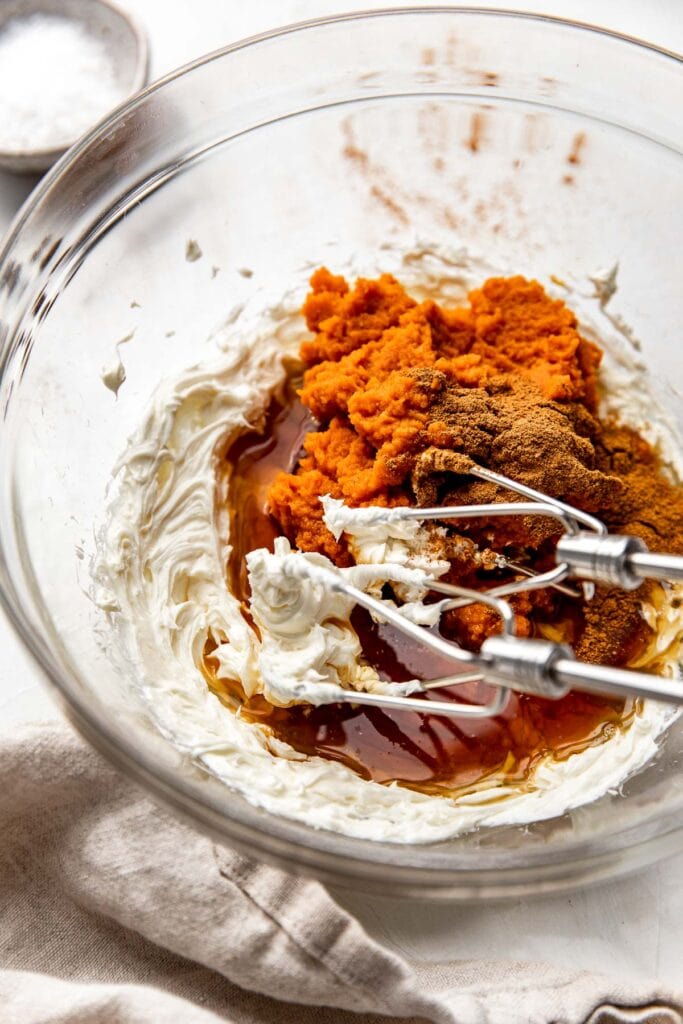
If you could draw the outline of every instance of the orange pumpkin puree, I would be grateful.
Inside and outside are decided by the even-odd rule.
[[[576,318],[563,302],[549,297],[539,283],[521,277],[493,278],[469,293],[467,305],[448,309],[431,300],[416,302],[390,274],[350,285],[324,268],[315,272],[303,310],[312,337],[300,346],[305,369],[299,398],[320,426],[303,439],[304,453],[293,473],[279,473],[268,491],[269,512],[297,548],[324,553],[342,567],[353,560],[344,538],[336,541],[323,522],[320,495],[329,494],[351,505],[461,505],[520,500],[515,494],[462,474],[462,455],[603,518],[613,531],[630,532],[675,552],[683,548],[683,529],[672,521],[672,509],[683,520],[683,491],[663,478],[653,451],[634,432],[597,418],[597,375],[602,350],[579,334]],[[593,602],[566,609],[554,591],[537,591],[512,597],[519,635],[532,635],[562,615],[564,632],[579,654],[608,663],[624,663],[648,632],[639,610],[648,586],[633,595],[600,586]],[[477,589],[513,577],[484,571],[481,552],[498,552],[539,572],[551,566],[559,528],[556,522],[538,517],[492,517],[485,521],[454,521],[449,527],[451,571],[445,579]],[[496,613],[482,604],[446,614],[442,626],[461,644],[474,649],[500,626]]]
[[[351,290],[345,279],[322,268],[311,277],[311,290],[302,309],[314,337],[301,345],[301,356],[307,368],[299,398],[326,428],[309,434],[304,443],[306,453],[296,475],[282,474],[271,488],[269,499],[272,513],[300,549],[321,551],[343,565],[349,560],[323,524],[319,496],[329,493],[353,506],[409,504],[412,500],[402,487],[407,467],[401,457],[429,446],[448,447],[452,433],[438,420],[429,420],[430,392],[412,372],[421,366],[441,372],[449,383],[478,388],[503,373],[527,377],[548,399],[579,400],[592,410],[596,402],[596,375],[601,356],[599,348],[579,335],[574,316],[561,301],[550,299],[539,284],[520,277],[491,279],[469,295],[469,306],[447,310],[431,300],[418,303],[387,273],[376,280],[359,279]]]

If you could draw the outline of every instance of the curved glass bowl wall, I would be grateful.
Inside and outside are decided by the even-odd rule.
[[[378,892],[450,898],[475,898],[560,888],[634,868],[683,846],[682,724],[674,726],[656,760],[618,793],[566,816],[527,828],[496,829],[429,846],[373,844],[321,832],[261,812],[186,760],[151,726],[128,680],[109,658],[104,620],[89,597],[88,556],[111,470],[160,378],[209,354],[208,334],[231,310],[297,288],[303,297],[311,264],[337,264],[353,255],[366,270],[382,272],[382,246],[411,247],[416,239],[471,248],[495,265],[532,275],[582,278],[619,260],[619,310],[640,337],[667,411],[680,422],[683,351],[675,342],[682,317],[676,216],[681,197],[680,64],[669,55],[599,31],[536,17],[441,9],[354,16],[288,29],[212,55],[156,85],[109,119],[64,158],[31,197],[7,239],[0,261],[0,339],[2,347],[0,471],[1,587],[5,607],[76,725],[106,756],[215,837],[286,866]],[[127,378],[116,399],[100,380],[119,340],[135,331],[124,352]],[[188,240],[199,243],[201,259],[185,259]]]

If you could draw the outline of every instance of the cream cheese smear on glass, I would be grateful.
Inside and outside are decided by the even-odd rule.
[[[227,583],[226,567],[230,549],[230,518],[216,501],[218,459],[232,440],[262,424],[274,392],[282,385],[304,335],[300,290],[268,306],[246,327],[233,317],[215,334],[216,356],[158,385],[146,414],[115,467],[92,568],[94,597],[106,616],[111,637],[134,670],[152,719],[177,747],[259,807],[294,820],[359,838],[405,843],[441,841],[478,827],[529,823],[554,817],[614,790],[655,755],[660,735],[676,715],[667,705],[645,701],[607,740],[560,759],[543,757],[521,784],[492,776],[484,786],[452,796],[421,792],[401,784],[370,782],[339,761],[301,753],[220,700],[208,686],[202,663],[207,642],[213,642],[217,678],[237,681],[248,699],[259,693],[278,706],[305,698],[315,705],[338,688],[409,694],[417,687],[409,682],[388,684],[362,658],[361,642],[350,620],[353,602],[313,581],[305,589],[286,569],[300,559],[331,566],[325,555],[295,553],[284,536],[276,540],[274,553],[257,549],[247,557],[252,593],[250,623]],[[424,529],[418,522],[394,522],[388,509],[383,516],[354,517],[338,500],[325,499],[325,521],[334,534],[346,531],[356,564],[340,571],[356,586],[384,600],[388,581],[413,621],[430,626],[439,615],[440,604],[423,604],[425,574],[437,579],[449,566],[426,548]],[[683,466],[674,430],[665,420],[654,423],[646,370],[615,318],[606,315],[599,288],[586,281],[572,291],[571,302],[583,335],[598,340],[606,355],[600,370],[602,411],[639,431],[657,449],[670,473],[683,480]],[[417,242],[409,251],[381,250],[381,270],[394,273],[417,299],[431,295],[449,303],[460,301],[493,270],[466,252]],[[662,607],[643,606],[643,616],[657,627],[650,659],[673,649],[682,625],[675,588],[668,588]],[[355,262],[341,269],[354,276],[378,271]],[[677,658],[673,655],[664,670],[677,675]]]

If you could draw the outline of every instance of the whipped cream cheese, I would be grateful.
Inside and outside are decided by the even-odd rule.
[[[302,822],[357,837],[397,842],[427,842],[445,839],[476,827],[525,823],[552,817],[611,792],[655,755],[658,737],[675,715],[666,705],[646,702],[627,728],[618,729],[609,740],[560,761],[545,758],[521,787],[490,777],[474,791],[454,798],[434,797],[402,787],[365,781],[342,764],[301,754],[222,704],[208,687],[201,668],[206,641],[214,642],[219,678],[238,680],[247,696],[264,692],[279,704],[297,697],[322,701],[336,687],[385,689],[373,670],[357,665],[358,641],[347,620],[353,603],[344,595],[286,571],[293,556],[286,540],[279,541],[273,554],[260,550],[249,555],[254,615],[264,630],[261,644],[224,581],[229,542],[227,515],[215,516],[216,467],[221,450],[242,431],[260,425],[274,389],[285,379],[287,359],[296,353],[302,333],[298,311],[306,285],[302,287],[258,312],[249,328],[245,314],[216,333],[217,358],[160,384],[147,414],[115,468],[106,520],[99,534],[92,594],[108,619],[113,638],[137,678],[153,719],[174,744],[261,808]],[[350,534],[357,566],[339,571],[321,556],[305,555],[310,565],[345,574],[347,582],[375,594],[388,579],[420,622],[421,580],[442,573],[446,565],[424,548],[425,528],[413,522],[354,517],[332,499],[325,500],[326,518],[331,530]],[[654,407],[644,365],[597,303],[579,292],[576,307],[587,330],[607,351],[605,379],[609,410],[656,442],[674,473],[681,471],[680,448],[670,423],[648,421]],[[384,247],[381,269],[393,270],[417,296],[433,293],[454,302],[495,270],[460,249],[438,249],[419,242],[407,252]],[[665,652],[681,630],[680,613],[668,602],[664,608],[643,610],[659,631],[653,655]],[[376,266],[354,266],[348,273],[376,273]],[[667,671],[677,671],[672,658]]]
[[[100,376],[102,381],[106,388],[113,392],[114,396],[118,398],[118,392],[126,379],[126,371],[121,358],[120,351],[120,346],[127,343],[133,339],[135,332],[134,330],[115,343],[114,354],[111,360],[103,366]]]
[[[369,593],[389,582],[401,584],[417,594],[425,594],[428,578],[424,572],[397,564],[360,564],[341,570],[322,554],[293,551],[285,537],[276,538],[273,554],[265,549],[257,549],[247,555],[251,595],[250,609],[261,635],[258,665],[262,681],[262,691],[271,703],[284,705],[303,700],[316,704],[328,703],[340,699],[340,688],[398,695],[412,693],[421,687],[418,681],[399,684],[382,682],[373,666],[360,664],[361,644],[349,620],[356,601],[347,586]],[[414,622],[431,625],[437,621],[444,602],[425,607],[417,600],[401,605],[401,611]],[[381,605],[396,607],[394,602],[381,598]]]
[[[421,570],[436,580],[451,568],[448,560],[438,558],[439,540],[446,535],[442,527],[426,527],[419,520],[407,520],[398,508],[369,507],[356,509],[349,508],[339,499],[325,495],[320,498],[324,511],[323,517],[326,525],[337,541],[344,532],[350,550],[356,562],[376,564],[391,563]],[[406,586],[397,588],[397,595],[408,602],[418,600],[424,595]]]

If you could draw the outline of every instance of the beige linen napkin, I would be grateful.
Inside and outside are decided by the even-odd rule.
[[[380,1024],[381,1018],[455,1024],[683,1024],[683,993],[664,992],[655,985],[611,980],[583,972],[562,971],[548,965],[504,962],[459,962],[428,966],[408,963],[370,939],[319,883],[292,877],[214,844],[174,818],[113,771],[65,725],[30,726],[0,737],[0,1024],[315,1024]]]

